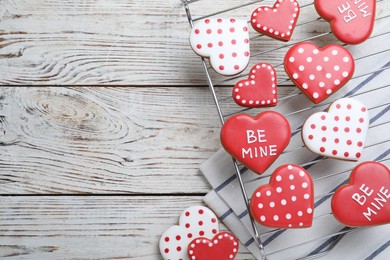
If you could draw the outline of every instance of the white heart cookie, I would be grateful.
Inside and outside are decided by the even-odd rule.
[[[302,129],[302,137],[304,142],[309,149],[317,154],[329,157],[346,160],[356,161],[360,158],[364,145],[369,123],[369,115],[366,107],[360,101],[350,98],[342,98],[332,103],[327,112],[319,112],[312,115],[305,122]]]
[[[161,254],[164,259],[176,260],[181,259],[188,259],[187,250],[188,246],[193,239],[200,237],[213,238],[219,231],[218,222],[217,218],[211,210],[202,206],[192,206],[183,211],[179,220],[179,225],[173,226],[166,230],[162,236],[161,236],[159,245]]]
[[[210,63],[212,67],[217,73],[228,76],[231,75],[235,75],[243,71],[248,65],[250,53],[249,42],[249,35],[247,21],[234,19],[224,19],[220,18],[214,19],[210,18],[196,22],[190,33],[190,44],[195,53],[203,57],[210,59]]]

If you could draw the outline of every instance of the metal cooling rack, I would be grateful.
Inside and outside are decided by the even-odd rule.
[[[211,67],[207,64],[205,59],[201,57],[201,63],[204,70],[207,82],[216,106],[218,116],[222,125],[228,117],[239,113],[252,111],[252,108],[243,108],[237,105],[237,110],[227,113],[223,112],[222,106],[234,102],[232,97],[226,98],[219,98],[215,89],[215,85],[225,85],[232,86],[239,80],[248,78],[249,73],[244,72],[239,75],[224,78],[224,79],[217,78]],[[207,2],[204,0],[181,0],[185,10],[190,26],[193,27],[194,22],[213,16],[222,15],[235,17],[238,15],[230,15],[225,13],[238,11],[242,8],[258,4],[265,5],[272,5],[273,1],[263,4],[263,0],[249,2],[193,18],[190,8],[192,3],[199,2]],[[343,237],[348,234],[360,229],[346,227],[341,230],[332,234],[303,242],[310,243],[319,240],[325,240],[329,241],[325,247],[318,250],[318,251],[302,257],[299,259],[311,259],[320,257],[330,252]],[[266,249],[262,239],[279,232],[283,232],[283,229],[273,229],[260,233],[257,225],[250,213],[249,216],[254,236],[254,240],[260,251],[261,259],[267,259],[267,256],[275,254],[281,251],[291,249],[291,247],[282,248],[269,252]],[[251,53],[251,61],[255,56],[258,61],[263,56],[278,50],[285,50],[285,52],[292,46],[300,42],[311,41],[315,41],[332,34],[331,30],[297,41],[291,40],[285,44],[273,39],[280,46]],[[260,180],[269,178],[271,174],[263,174],[248,181],[244,182],[241,175],[249,170],[232,158],[236,176],[240,187],[247,211],[249,213],[249,199],[247,193],[246,185]],[[356,93],[352,91],[344,96],[355,97],[377,91],[387,89],[390,91],[390,82],[384,82],[384,84],[373,89]],[[284,114],[287,118],[296,114],[306,112],[319,107],[328,107],[332,102],[325,101],[320,104],[310,106],[299,110]],[[390,59],[386,65],[377,70],[367,71],[358,75],[353,76],[350,80],[374,75],[389,69],[390,67]],[[390,58],[390,50],[388,46],[385,50],[382,49],[361,57],[355,58],[355,61],[388,53]],[[315,182],[339,175],[348,173],[354,169],[350,168],[351,169],[330,173],[312,180]],[[369,108],[369,110],[382,109],[386,114],[390,109],[390,103],[383,103]],[[312,161],[299,165],[303,167],[309,167],[327,159],[323,157],[319,156]],[[297,23],[296,27],[308,26],[323,19],[318,17],[311,20]],[[334,191],[328,193],[316,196],[314,200],[316,203],[329,198],[333,195]],[[278,87],[285,85],[294,86],[289,77],[278,81]],[[383,154],[377,157],[375,161],[382,162],[388,162],[390,158],[383,159],[390,153],[389,149]],[[378,124],[369,126],[369,130],[383,126],[389,126],[388,131],[390,131],[389,121]],[[374,39],[386,35],[390,34],[390,28],[385,32],[371,35],[370,39]],[[254,32],[250,37],[252,47],[256,39],[265,36]],[[293,93],[278,100],[284,101],[303,94],[300,92]],[[390,139],[365,146],[365,149],[385,143],[390,143]],[[304,146],[300,146],[286,150],[281,154],[292,152],[304,148]],[[376,22],[383,20],[390,23],[390,15],[376,18]],[[315,13],[313,2],[307,4],[301,5],[301,10],[307,8],[312,8]],[[331,212],[314,217],[313,221],[331,214]],[[292,132],[293,135],[300,133],[302,125]],[[278,68],[284,66],[283,62],[279,62],[273,67]],[[250,16],[250,13],[244,12],[245,16]],[[383,2],[383,0],[377,0],[377,4]],[[347,46],[347,44],[338,43],[343,46]],[[254,11],[256,6],[252,6]],[[301,244],[293,246],[294,248]]]

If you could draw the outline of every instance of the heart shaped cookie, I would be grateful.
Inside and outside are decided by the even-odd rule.
[[[373,29],[375,18],[376,0],[356,0],[352,1],[338,0],[314,0],[315,7],[319,15],[330,23],[333,34],[341,41],[348,44],[358,44],[368,39]]]
[[[315,44],[307,42],[303,42],[295,45],[286,53],[284,60],[285,69],[288,75],[295,85],[315,103],[319,103],[324,100],[347,83],[354,73],[354,60],[351,54],[344,48],[335,44],[328,45],[320,49]]]
[[[276,169],[271,176],[269,184],[261,186],[254,192],[250,202],[250,210],[254,219],[261,224],[268,227],[279,228],[299,228],[310,227],[312,223],[314,206],[313,185],[312,179],[308,173],[302,167],[294,165],[283,165]]]
[[[332,199],[332,211],[335,218],[343,224],[352,227],[359,227],[377,225],[390,223],[390,170],[383,164],[376,162],[365,162],[355,167],[350,176],[349,184],[341,186],[335,193]]]
[[[327,112],[319,112],[312,115],[307,119],[302,128],[302,138],[307,147],[313,152],[323,156],[346,160],[356,161],[360,158],[364,145],[369,123],[369,115],[367,109],[360,101],[350,98],[342,98],[332,103]]]
[[[173,226],[165,231],[163,235],[161,236],[159,245],[161,254],[164,259],[188,259],[187,254],[187,248],[189,244],[194,238],[201,237],[211,238],[219,232],[218,221],[214,213],[208,208],[201,206],[192,206],[183,211],[180,217],[178,225]]]
[[[188,251],[189,259],[194,260],[211,260],[209,259],[218,260],[229,260],[234,259],[238,251],[239,245],[237,238],[228,232],[221,232],[214,236],[214,238],[210,240],[206,238],[197,238],[192,241],[188,247]]]
[[[226,121],[221,130],[221,142],[226,151],[232,155],[237,160],[253,171],[259,174],[263,173],[277,158],[287,146],[290,140],[291,134],[291,128],[286,118],[277,112],[271,111],[266,111],[259,114],[254,118],[251,116],[243,114],[239,114],[231,117]]]
[[[259,7],[252,13],[251,20],[251,24],[254,29],[258,32],[276,39],[284,41],[289,41],[291,37],[297,21],[299,15],[300,9],[298,2],[295,0],[277,0],[273,7],[263,6]]]
[[[195,53],[202,57],[209,58],[212,68],[218,73],[226,76],[239,74],[241,72],[247,67],[249,60],[250,53],[249,42],[249,36],[247,24],[245,20],[215,18],[217,19],[210,18],[202,20],[196,22],[190,33],[190,44]]]
[[[276,73],[274,68],[270,64],[266,63],[260,63],[253,66],[250,71],[249,76],[247,80],[242,80],[235,84],[232,95],[235,102],[239,105],[245,107],[268,107],[277,105],[277,101]]]

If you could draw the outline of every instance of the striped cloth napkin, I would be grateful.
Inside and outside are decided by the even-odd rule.
[[[274,230],[258,226],[268,259],[294,259],[318,253],[332,243],[338,237],[331,235],[338,232],[348,232],[347,228],[336,221],[331,213],[330,205],[331,195],[339,186],[347,181],[351,170],[359,163],[371,160],[381,161],[389,167],[390,161],[385,160],[390,158],[390,115],[389,111],[390,89],[390,72],[383,69],[390,65],[389,45],[390,37],[386,23],[381,23],[381,26],[376,26],[372,35],[378,35],[359,45],[347,47],[356,59],[354,77],[340,90],[319,105],[315,105],[305,96],[301,94],[282,100],[274,110],[286,115],[290,123],[293,134],[286,151],[293,150],[282,154],[266,172],[260,176],[249,171],[245,171],[242,176],[249,198],[257,187],[268,182],[270,178],[258,178],[262,176],[269,176],[278,166],[289,163],[300,165],[307,169],[314,181],[315,199],[315,206],[313,226],[305,229]],[[299,130],[306,118],[313,113],[324,110],[328,107],[329,103],[342,97],[352,97],[361,101],[369,109],[370,117],[370,124],[366,144],[359,162],[350,162],[332,159],[321,158],[304,147],[301,138]],[[241,242],[256,258],[260,260],[260,254],[252,235],[252,230],[250,221],[236,177],[231,158],[222,148],[201,166],[201,171],[212,186],[212,190],[204,197],[204,201],[220,218],[229,229],[239,238]],[[374,227],[353,229],[351,233],[344,236],[330,252],[318,259],[390,259],[390,224]],[[317,180],[320,176],[346,171],[334,176]]]

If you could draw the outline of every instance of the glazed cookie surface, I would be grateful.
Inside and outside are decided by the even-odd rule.
[[[228,76],[238,74],[244,70],[248,65],[250,53],[249,40],[249,34],[246,20],[238,20],[233,18],[229,19],[219,18],[209,18],[195,22],[190,34],[190,44],[195,53],[202,57],[209,58],[211,66],[217,73]]]

